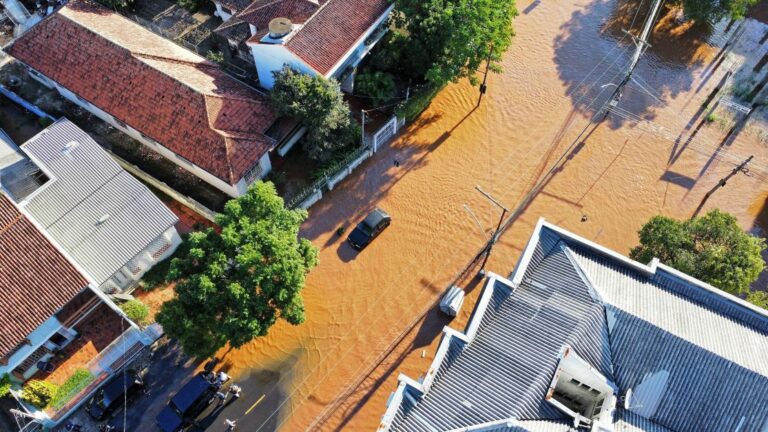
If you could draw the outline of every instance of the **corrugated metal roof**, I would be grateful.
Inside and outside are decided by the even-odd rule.
[[[562,414],[542,402],[556,365],[557,349],[566,344],[618,386],[622,400],[616,411],[615,432],[759,431],[768,425],[768,317],[693,280],[687,280],[662,266],[644,268],[606,250],[543,222],[519,287],[511,294],[498,284],[475,339],[470,344],[455,341],[426,395],[406,385],[406,396],[393,414],[390,430],[437,431],[511,418],[550,420],[562,419]]]
[[[564,345],[568,345],[609,378],[612,370],[603,307],[593,299],[562,248],[556,246],[548,250],[538,250],[536,264],[513,294],[504,284],[498,282],[475,339],[469,346],[455,338],[429,392],[414,405],[410,399],[396,416],[391,431],[441,431],[504,418],[545,419],[558,420],[566,416],[544,400],[558,363],[558,355]]]
[[[125,171],[83,131],[65,119],[57,122],[22,146],[23,150],[54,177],[23,205],[26,209],[98,284],[102,284],[159,236],[175,224],[178,219],[151,191]]]
[[[679,431],[711,431],[738,430],[762,430],[768,417],[768,321],[716,294],[705,291],[660,269],[651,277],[644,276],[610,259],[576,246],[574,250],[578,261],[609,305],[609,312],[616,318],[610,330],[613,358],[618,365],[615,380],[625,394],[631,388],[634,395],[630,400],[629,410],[645,416],[662,426]]]

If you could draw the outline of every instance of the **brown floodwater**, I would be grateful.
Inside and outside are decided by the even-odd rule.
[[[504,73],[489,77],[489,92],[476,110],[477,89],[463,82],[450,86],[437,97],[430,108],[393,143],[381,151],[312,208],[302,231],[320,250],[320,265],[310,274],[304,292],[307,321],[302,326],[276,325],[268,336],[225,354],[225,363],[249,393],[266,395],[247,416],[258,430],[375,430],[400,371],[417,378],[426,371],[445,320],[434,312],[416,322],[484,242],[485,235],[469,215],[470,210],[486,232],[494,227],[500,213],[474,189],[477,184],[511,208],[515,206],[541,175],[575,139],[602,100],[590,101],[613,90],[607,83],[618,81],[631,47],[622,30],[630,26],[637,1],[595,1],[519,3],[521,14],[515,21],[517,36],[504,61]],[[666,10],[651,43],[621,101],[623,116],[614,115],[580,139],[552,178],[501,239],[487,267],[494,272],[508,275],[539,216],[625,254],[637,241],[636,231],[650,217],[659,213],[680,218],[691,217],[706,192],[742,158],[754,153],[751,176],[737,175],[702,206],[702,211],[717,207],[734,213],[747,230],[765,210],[768,153],[759,113],[725,145],[719,147],[734,120],[725,107],[717,108],[716,121],[699,126],[705,115],[700,106],[733,61],[766,52],[758,43],[765,28],[751,20],[741,41],[724,62],[718,63],[718,52],[730,34],[724,34],[725,23],[709,30],[676,25],[675,12]],[[355,253],[335,235],[336,227],[355,224],[375,205],[390,212],[395,222],[366,251]],[[388,358],[378,358],[400,334],[414,327]],[[470,300],[453,326],[461,327],[474,303]],[[374,364],[379,364],[358,387],[349,386]],[[470,286],[469,299],[474,300],[480,290],[477,283]],[[320,425],[313,421],[322,414],[327,421]],[[654,121],[655,128],[638,120]],[[645,17],[641,13],[633,28]]]

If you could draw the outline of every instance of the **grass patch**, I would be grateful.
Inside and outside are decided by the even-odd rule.
[[[89,384],[96,378],[87,370],[83,369],[78,369],[59,387],[50,402],[51,407],[56,410],[61,409],[68,402],[72,399],[72,397],[84,389]]]
[[[407,102],[404,102],[397,107],[396,112],[397,117],[403,118],[408,122],[410,122],[417,118],[430,104],[436,95],[441,91],[444,86],[429,86],[424,89],[413,93]]]

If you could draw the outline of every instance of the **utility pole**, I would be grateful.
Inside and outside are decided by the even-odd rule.
[[[629,66],[628,66],[625,78],[622,81],[616,88],[610,98],[609,107],[606,111],[604,118],[605,119],[610,111],[610,107],[615,106],[621,97],[623,88],[629,81],[635,68],[637,65],[642,55],[650,44],[647,41],[659,10],[662,0],[654,0],[645,22],[640,37],[631,35],[636,48]]]
[[[695,211],[692,217],[696,217],[707,201],[714,192],[720,188],[724,187],[729,179],[741,172],[747,174],[749,170],[747,167],[748,163],[752,160],[754,156],[750,155],[747,159],[742,162],[736,167],[725,177],[719,180],[719,182],[711,189],[707,192],[699,205]]]
[[[502,222],[507,213],[510,213],[509,209],[502,204],[488,193],[482,190],[479,186],[475,186],[475,189],[487,198],[494,205],[502,209],[502,211],[496,228],[487,245],[484,258],[479,273],[484,274],[484,268],[487,262],[493,247],[500,237]]]
[[[492,56],[494,47],[491,45],[488,56],[487,55],[486,66],[483,81],[480,86],[480,92],[478,101],[477,106],[479,107],[484,94],[487,92],[487,79],[490,67],[490,63]]]
[[[365,110],[361,108],[361,131],[362,129],[361,138],[361,147],[365,147]],[[375,148],[374,151],[375,153]]]

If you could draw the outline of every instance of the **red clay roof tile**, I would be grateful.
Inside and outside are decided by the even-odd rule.
[[[0,358],[8,353],[33,331],[87,287],[88,281],[60,252],[18,209],[4,194],[0,195]]]
[[[328,0],[304,25],[286,44],[287,48],[317,71],[324,75],[328,74],[349,49],[353,47],[362,36],[387,10],[391,5],[390,0]]]
[[[88,0],[74,0],[29,30],[6,49],[8,53],[94,105],[227,183],[235,184],[274,144],[263,133],[275,119],[263,95],[225,74],[216,65],[121,16]],[[238,137],[235,153],[230,142],[232,136]]]

